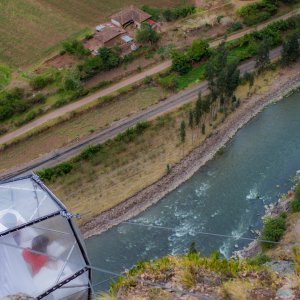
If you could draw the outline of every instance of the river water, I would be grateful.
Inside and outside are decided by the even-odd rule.
[[[239,131],[227,145],[223,154],[208,163],[197,172],[194,176],[164,198],[158,203],[131,221],[140,224],[172,228],[173,230],[127,224],[122,224],[100,235],[87,240],[87,246],[92,265],[107,270],[118,273],[133,266],[138,261],[159,257],[169,254],[177,254],[184,253],[192,241],[196,241],[196,247],[204,255],[209,255],[212,250],[218,250],[226,257],[230,256],[232,252],[248,244],[245,240],[201,234],[198,232],[207,232],[228,235],[238,237],[255,237],[253,230],[261,228],[262,224],[261,218],[265,211],[265,206],[277,200],[280,194],[286,192],[292,185],[291,178],[300,167],[300,93],[296,93],[281,101],[266,108]],[[96,272],[94,278],[94,284],[109,279],[111,275]],[[108,281],[94,287],[98,289],[107,289]]]

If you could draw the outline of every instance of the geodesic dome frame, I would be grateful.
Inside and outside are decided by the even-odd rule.
[[[72,219],[73,215],[67,211],[66,207],[61,202],[43,183],[36,174],[7,181],[0,182],[0,299],[5,296],[23,293],[38,299],[89,299],[91,288],[91,270],[84,243],[76,226]]]

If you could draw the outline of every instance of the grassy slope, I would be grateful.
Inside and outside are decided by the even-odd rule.
[[[1,40],[0,53],[0,63],[4,63],[13,67],[19,67],[28,65],[38,61],[47,54],[62,40],[67,38],[71,35],[83,34],[84,28],[92,26],[104,21],[114,12],[133,3],[138,6],[145,4],[156,6],[167,6],[179,4],[182,0],[177,0],[173,1],[169,0],[125,0],[121,1],[115,0],[105,1],[93,0],[10,0],[0,1],[0,36]]]

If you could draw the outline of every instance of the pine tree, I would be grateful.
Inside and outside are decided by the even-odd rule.
[[[183,154],[184,152],[184,146],[186,135],[186,127],[185,122],[183,119],[180,125],[180,140],[183,146]]]
[[[192,109],[190,109],[189,112],[189,127],[191,128],[192,132],[192,145],[193,143],[193,137],[194,121],[194,115]]]
[[[269,66],[270,62],[270,55],[269,57],[270,52],[270,48],[269,44],[265,39],[260,45],[258,51],[258,53],[256,59],[256,65],[255,67],[257,68],[258,72],[259,73],[266,69]]]
[[[289,65],[293,62],[294,62],[300,57],[300,53],[299,44],[298,38],[296,34],[295,34],[289,38],[283,45],[282,52],[281,51],[282,60],[281,58],[282,65]]]

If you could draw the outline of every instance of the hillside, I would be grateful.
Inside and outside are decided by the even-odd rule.
[[[139,6],[146,4],[150,4],[157,7],[178,5],[182,1],[178,0],[173,1],[169,0],[157,1],[159,0],[126,0],[122,1],[114,0],[108,1],[86,0],[66,0],[62,1],[56,0],[11,0],[0,2],[0,34],[1,38],[0,57],[0,64],[5,64],[11,67],[20,67],[27,66],[38,61],[53,50],[58,43],[66,38],[78,36],[83,36],[88,32],[88,28],[93,27],[98,23],[105,21],[110,15],[118,10],[131,4]]]

